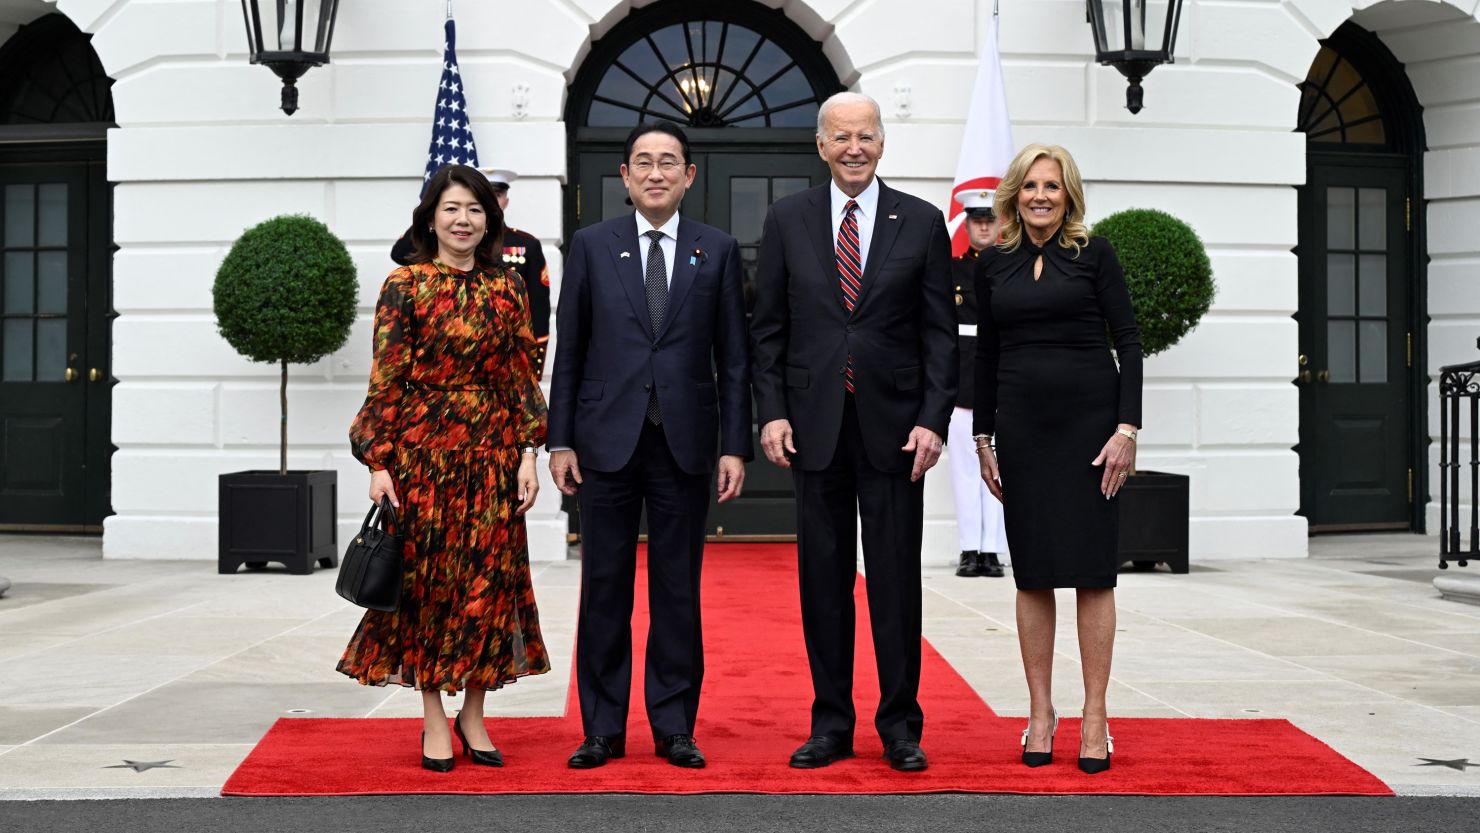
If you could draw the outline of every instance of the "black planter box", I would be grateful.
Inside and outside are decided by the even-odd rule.
[[[1139,471],[1128,477],[1119,494],[1119,537],[1118,548],[1119,564],[1131,563],[1138,569],[1151,569],[1158,563],[1166,563],[1173,573],[1189,573],[1189,515],[1190,511],[1189,476],[1153,471]]]
[[[316,566],[335,567],[338,562],[337,525],[337,471],[247,471],[222,474],[219,478],[219,534],[218,573],[235,573],[242,564],[257,569],[271,562],[283,563],[291,574],[310,575]]]

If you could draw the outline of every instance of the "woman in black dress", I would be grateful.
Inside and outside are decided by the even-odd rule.
[[[1030,767],[1050,763],[1057,719],[1050,695],[1055,629],[1055,587],[1076,588],[1078,633],[1085,691],[1079,755],[1079,768],[1091,774],[1109,769],[1112,749],[1105,704],[1115,631],[1114,589],[1117,575],[1118,492],[1134,463],[1135,442],[1141,419],[1142,350],[1123,273],[1110,242],[1087,235],[1082,179],[1072,157],[1061,147],[1034,144],[1017,154],[996,192],[995,209],[1002,221],[1000,245],[981,254],[975,279],[980,317],[976,372],[977,405],[973,428],[984,481],[1003,503],[1017,589],[1017,626],[1031,703],[1029,725],[1023,735],[1023,762]],[[1119,361],[1119,368],[1106,342],[1107,324]]]

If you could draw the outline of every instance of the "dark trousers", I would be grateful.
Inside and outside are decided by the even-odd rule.
[[[633,456],[623,468],[612,473],[585,469],[578,496],[581,515],[582,573],[576,664],[584,731],[587,735],[614,736],[625,734],[631,685],[633,598],[640,511],[646,503],[648,522],[648,573],[650,620],[644,688],[648,719],[655,738],[693,733],[704,669],[700,608],[700,576],[710,476],[686,474],[673,459],[662,427],[646,422]]]
[[[803,628],[814,689],[811,735],[851,739],[856,725],[852,694],[855,622],[854,589],[857,565],[857,517],[861,514],[867,595],[881,694],[874,724],[884,742],[900,739],[920,740],[924,717],[918,701],[921,655],[921,540],[923,525],[923,480],[911,483],[908,473],[881,472],[869,464],[862,442],[854,396],[848,395],[837,448],[827,468],[817,471],[794,470],[798,515],[798,544]]]

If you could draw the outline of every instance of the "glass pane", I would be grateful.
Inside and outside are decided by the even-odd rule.
[[[721,114],[726,121],[733,124],[759,113],[762,109],[762,102],[759,95],[750,95],[747,99],[748,91],[744,94],[737,94]]]
[[[36,351],[36,380],[51,382],[64,381],[67,354],[66,345],[67,319],[42,319],[36,321],[37,346]]]
[[[675,109],[667,100],[654,96],[645,103],[646,109],[657,117],[672,120],[682,125],[688,123],[688,114]],[[668,93],[670,99],[683,103],[675,89]]]
[[[1356,381],[1356,354],[1355,321],[1330,321],[1328,325],[1328,358],[1330,378],[1331,383],[1351,383]]]
[[[760,41],[760,35],[752,30],[741,26],[731,25],[728,29],[723,53],[720,62],[734,70],[739,70]]]
[[[31,252],[9,252],[4,257],[4,288],[3,311],[8,314],[35,312],[34,256]]]
[[[39,210],[40,220],[39,225],[38,246],[65,246],[67,242],[67,187],[63,182],[39,185]]]
[[[1385,189],[1375,188],[1362,188],[1359,192],[1360,201],[1358,215],[1360,248],[1369,251],[1385,251],[1387,247],[1386,233],[1387,225],[1387,202]]]
[[[1355,188],[1327,188],[1327,220],[1328,230],[1327,249],[1354,249],[1355,219]]]
[[[779,72],[790,63],[790,59],[786,52],[773,42],[767,41],[761,48],[745,74],[759,84]]]
[[[780,177],[772,179],[772,193],[771,197],[773,202],[804,190],[810,187],[810,181],[804,177]]]
[[[33,341],[33,321],[29,319],[11,319],[3,321],[3,341],[0,347],[3,352],[3,371],[0,371],[0,379],[7,381],[32,381]]]
[[[1387,286],[1387,254],[1365,254],[1360,256],[1359,287],[1359,315],[1383,317],[1387,314],[1386,300]]]
[[[623,180],[618,176],[603,176],[601,182],[602,187],[601,202],[601,220],[606,220],[632,213],[633,209],[628,200],[629,195]]]
[[[589,125],[600,127],[632,127],[638,123],[638,115],[636,111],[599,102],[592,102],[587,121]]]
[[[702,44],[702,62],[713,64],[717,59],[723,24],[715,21],[709,21],[704,24],[704,28]]]
[[[762,92],[768,109],[814,98],[811,85],[800,68],[794,66],[779,78],[763,88]]]
[[[262,33],[267,49],[281,51],[326,51],[318,36],[322,0],[278,0],[277,4],[269,3],[254,4],[260,9]],[[296,23],[301,11],[303,23],[301,33]]]
[[[675,69],[688,63],[688,48],[685,30],[682,24],[675,24],[663,28],[652,34],[652,38],[663,58],[663,62],[669,70]]]
[[[767,199],[769,182],[766,177],[731,177],[730,182],[731,189],[730,204],[730,232],[742,246],[760,242],[763,221],[768,205]]]
[[[596,94],[601,97],[635,105],[640,105],[647,95],[647,87],[619,68],[613,68],[607,72],[597,89]]]
[[[37,311],[44,314],[67,314],[67,252],[38,252],[36,256],[38,270]]]
[[[775,113],[770,114],[771,126],[776,127],[798,127],[815,128],[819,104],[810,101]]]
[[[657,57],[646,40],[641,40],[626,49],[618,60],[621,64],[629,69],[640,78],[655,81],[667,74],[668,70]]]
[[[1361,321],[1360,326],[1360,382],[1365,383],[1385,383],[1387,379],[1387,321]],[[1335,380],[1333,367],[1333,382]]]
[[[1327,279],[1328,314],[1334,316],[1346,316],[1355,314],[1355,255],[1347,254],[1328,254]]]
[[[5,187],[5,246],[34,246],[35,207],[34,187],[29,184],[13,184]]]

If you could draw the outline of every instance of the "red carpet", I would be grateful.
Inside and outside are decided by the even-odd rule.
[[[491,719],[488,730],[508,761],[503,770],[472,766],[463,757],[450,775],[419,769],[420,719],[279,719],[227,782],[225,795],[331,795],[433,793],[890,793],[979,792],[1075,794],[1280,795],[1342,794],[1391,795],[1382,781],[1284,720],[1118,719],[1110,716],[1117,747],[1111,772],[1091,777],[1077,770],[1078,720],[1063,720],[1059,730],[1060,752],[1051,766],[1029,770],[1017,761],[1023,718],[999,718],[928,643],[924,647],[921,699],[926,718],[923,745],[931,765],[924,773],[896,773],[885,764],[871,723],[878,692],[860,580],[855,696],[859,716],[855,758],[821,770],[791,770],[787,757],[807,735],[811,690],[801,632],[794,546],[729,544],[707,547],[704,574],[706,678],[696,737],[710,764],[705,770],[680,770],[655,757],[644,739],[651,736],[642,709],[640,652],[636,659],[627,757],[596,770],[573,771],[564,762],[583,736],[573,684],[564,718]],[[646,637],[646,591],[640,569],[634,630],[639,653]],[[1003,666],[1003,675],[1021,675],[1020,666]],[[1062,698],[1073,702],[1079,694],[1066,688]]]

